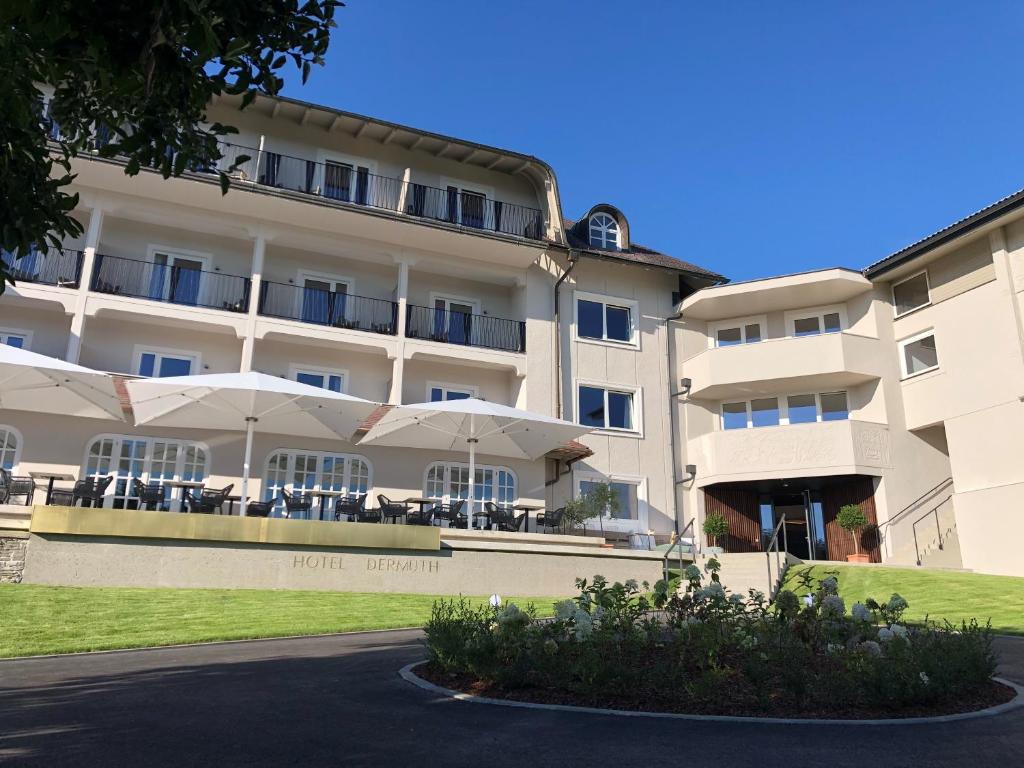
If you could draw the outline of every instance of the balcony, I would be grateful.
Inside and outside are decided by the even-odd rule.
[[[56,249],[50,249],[45,251],[35,250],[18,259],[8,251],[0,252],[0,257],[16,282],[31,283],[70,288],[77,288],[81,277],[83,255],[80,251]]]
[[[345,293],[265,281],[260,286],[259,314],[268,317],[291,320],[323,326],[391,335],[395,335],[397,331],[397,304],[391,301],[371,298]]]
[[[879,475],[891,464],[889,430],[884,424],[852,420],[717,431],[691,442],[691,448],[697,448],[696,462],[700,468],[697,484],[703,486],[724,482],[852,474]]]
[[[246,157],[231,174],[236,180],[310,195],[340,202],[399,213],[415,217],[454,224],[469,228],[495,232],[542,241],[545,233],[543,214],[539,209],[487,198],[482,195],[460,191],[454,187],[443,189],[370,173],[364,169],[336,163],[324,163],[222,142],[220,167],[228,167],[240,158]],[[194,169],[211,172],[216,169]]]
[[[803,387],[838,389],[852,386],[882,377],[886,356],[879,339],[845,332],[812,336],[779,338],[753,343],[707,349],[683,362],[684,374],[692,380],[691,397],[718,400],[733,397],[776,393],[789,390],[796,391]]]
[[[174,264],[165,264],[97,254],[89,289],[95,293],[144,299],[160,302],[238,313],[248,312],[250,283],[248,278]]]
[[[450,344],[519,353],[525,353],[525,322],[435,308],[409,305],[407,309],[406,336],[411,339],[420,339]]]

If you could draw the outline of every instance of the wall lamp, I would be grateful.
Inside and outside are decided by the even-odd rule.
[[[680,391],[675,393],[674,396],[678,397],[681,396],[688,396],[691,390],[692,384],[692,380],[689,378],[680,378]]]
[[[685,471],[687,476],[677,481],[677,484],[691,482],[696,479],[697,470],[697,466],[694,464],[687,464],[685,467]]]

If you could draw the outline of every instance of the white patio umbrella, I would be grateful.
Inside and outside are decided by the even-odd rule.
[[[296,435],[313,438],[349,440],[364,419],[377,408],[378,404],[355,397],[256,372],[248,372],[130,380],[126,384],[137,424],[215,430],[246,431],[242,479],[240,514],[245,515],[253,438],[254,432]]]
[[[477,452],[509,458],[536,459],[562,444],[590,432],[590,428],[571,422],[474,398],[397,406],[381,418],[361,440],[360,444],[447,450],[460,450],[465,445],[469,455],[469,474],[467,528],[472,528],[476,456]]]
[[[110,375],[61,360],[0,343],[0,408],[92,418],[124,420],[123,412]]]

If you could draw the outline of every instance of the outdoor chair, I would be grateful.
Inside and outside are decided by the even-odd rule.
[[[152,511],[156,510],[167,511],[167,488],[162,483],[156,482],[152,482],[145,484],[138,478],[133,478],[132,483],[133,489],[133,493],[139,500],[140,507],[143,506],[148,510]]]
[[[496,525],[499,531],[512,532],[518,532],[521,526],[528,513],[524,513],[518,516],[516,516],[513,510],[505,507],[502,507],[493,502],[485,502],[484,507],[492,527]]]
[[[113,475],[102,477],[90,477],[76,481],[72,489],[55,489],[51,495],[50,503],[54,505],[67,506],[75,506],[80,500],[83,507],[102,506],[103,500],[106,490],[113,480]]]
[[[356,519],[360,513],[365,511],[366,493],[357,496],[339,499],[336,503],[335,510],[335,521],[341,521],[343,514],[350,521]]]
[[[35,488],[35,483],[33,479],[29,477],[24,477],[14,476],[7,470],[0,467],[0,503],[8,503],[12,496],[24,496],[26,506],[31,506],[33,499]]]
[[[184,493],[184,499],[190,513],[211,514],[221,510],[228,496],[233,488],[233,483],[226,487],[218,490],[201,488],[197,496],[195,491],[186,489]]]
[[[312,494],[297,493],[290,493],[282,489],[280,492],[285,504],[287,517],[301,519],[310,516],[314,498]]]
[[[559,530],[564,529],[564,518],[565,508],[561,507],[552,511],[546,510],[538,514],[536,519],[538,528],[550,528],[553,530]]]
[[[272,511],[273,507],[273,502],[269,501],[256,501],[247,503],[246,516],[251,517],[268,517]]]
[[[405,522],[408,525],[412,525],[429,526],[433,524],[434,512],[433,508],[427,509],[421,508],[417,510],[412,510],[406,515]]]
[[[458,500],[450,504],[438,503],[431,508],[431,512],[434,518],[439,524],[444,521],[448,521],[449,527],[454,528],[460,527],[465,528],[467,523],[466,518],[460,513],[465,504],[465,500]]]
[[[383,521],[384,517],[381,511],[372,509],[368,510],[363,507],[356,510],[355,509],[354,522],[367,523],[380,523]]]
[[[407,516],[411,510],[410,506],[399,502],[395,502],[389,499],[385,496],[380,494],[377,496],[380,507],[380,513],[383,519],[393,523],[397,523],[398,518]]]

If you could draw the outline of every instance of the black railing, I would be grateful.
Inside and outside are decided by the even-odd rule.
[[[218,167],[227,169],[241,158],[246,157],[232,173],[236,180],[304,193],[321,197],[479,229],[499,232],[540,240],[544,238],[543,213],[535,208],[494,200],[478,194],[462,191],[453,186],[444,189],[373,174],[365,167],[337,162],[319,162],[222,142],[220,148],[223,155]]]
[[[52,248],[47,250],[34,250],[19,258],[9,251],[0,251],[0,258],[8,268],[8,272],[16,282],[26,282],[73,288],[77,288],[81,277],[83,254],[79,251]]]
[[[407,310],[406,333],[408,338],[424,339],[446,343],[525,353],[525,322],[442,309],[408,305]]]
[[[96,292],[140,298],[169,303],[241,312],[248,311],[250,284],[249,278],[192,268],[177,264],[157,263],[97,254],[89,289]]]
[[[262,281],[260,288],[259,314],[266,316],[294,320],[308,323],[392,335],[397,333],[397,305],[392,301],[364,297],[346,293],[267,281]]]

